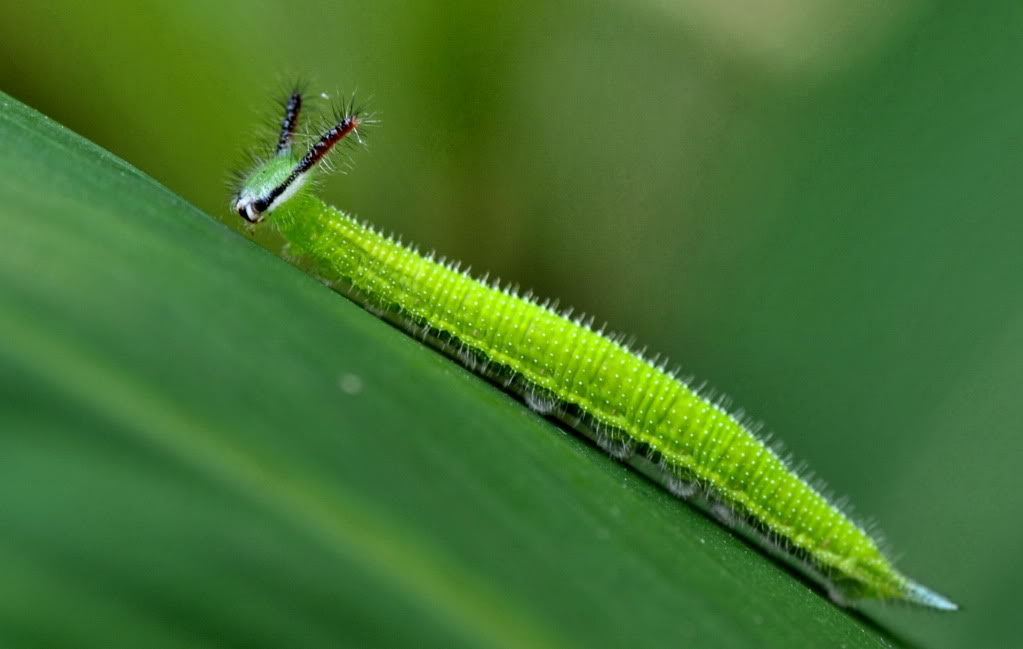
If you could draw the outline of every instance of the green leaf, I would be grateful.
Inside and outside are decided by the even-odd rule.
[[[896,641],[836,606],[782,566],[630,469],[614,461],[191,206],[139,171],[6,96],[0,95],[0,405],[0,643],[5,646],[200,647],[669,647],[889,647]]]

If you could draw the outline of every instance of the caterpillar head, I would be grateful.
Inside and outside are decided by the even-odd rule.
[[[308,173],[295,173],[297,162],[288,154],[279,154],[274,157],[259,164],[248,176],[237,193],[233,206],[235,211],[244,219],[250,223],[258,223],[263,220],[264,215],[271,212],[299,192],[308,178]]]
[[[234,198],[233,208],[243,219],[252,224],[258,223],[269,213],[299,193],[308,180],[310,172],[335,146],[358,128],[363,121],[349,104],[347,110],[336,110],[335,119],[301,158],[296,158],[291,150],[303,102],[302,93],[293,92],[285,104],[285,113],[281,121],[281,130],[274,155],[258,164],[244,179]]]

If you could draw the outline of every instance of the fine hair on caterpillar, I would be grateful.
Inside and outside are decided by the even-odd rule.
[[[297,145],[300,121],[306,113],[303,93],[296,91],[287,97],[273,151],[240,180],[230,207],[252,227],[265,220],[287,241],[288,255],[301,259],[310,272],[377,315],[518,397],[530,408],[587,437],[608,454],[639,469],[680,498],[693,501],[729,528],[736,529],[821,582],[835,601],[843,604],[863,599],[902,601],[938,610],[955,610],[959,606],[901,574],[883,550],[879,539],[851,517],[806,471],[796,468],[741,409],[733,409],[724,395],[680,378],[660,355],[648,359],[645,349],[634,351],[632,338],[593,327],[594,318],[558,310],[558,301],[540,301],[511,284],[474,278],[457,263],[428,256],[320,201],[311,191],[312,180],[339,144],[355,141],[368,121],[351,103],[340,102],[327,124],[303,148]]]

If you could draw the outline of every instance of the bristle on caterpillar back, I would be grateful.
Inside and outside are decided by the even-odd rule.
[[[267,216],[288,243],[289,252],[312,263],[315,274],[374,313],[461,362],[464,366],[520,397],[537,413],[556,418],[589,438],[614,457],[638,467],[680,498],[695,500],[727,526],[736,528],[798,562],[808,573],[823,582],[834,600],[841,603],[868,598],[904,601],[939,610],[955,610],[955,604],[909,579],[895,568],[878,541],[836,501],[827,497],[818,479],[791,461],[770,436],[758,436],[760,426],[726,397],[669,369],[665,358],[635,349],[634,338],[593,328],[594,319],[558,307],[558,301],[540,301],[529,292],[520,297],[518,286],[484,277],[475,279],[456,262],[426,255],[320,201],[308,191],[308,179],[338,144],[350,140],[367,121],[350,103],[335,105],[335,112],[303,155],[296,157],[292,152],[298,121],[304,110],[302,93],[293,93],[285,103],[275,153],[243,178],[232,207],[251,224]]]

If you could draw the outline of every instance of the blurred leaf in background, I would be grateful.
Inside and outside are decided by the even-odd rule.
[[[1015,413],[1023,358],[1023,309],[1019,281],[1023,78],[1023,6],[1014,0],[968,3],[904,0],[739,2],[645,0],[629,3],[271,3],[107,2],[98,6],[59,2],[5,6],[0,23],[0,88],[128,160],[195,204],[236,228],[223,182],[288,75],[310,78],[326,91],[359,89],[383,122],[348,176],[329,182],[327,199],[423,245],[609,320],[728,394],[780,435],[790,449],[885,530],[907,571],[966,604],[966,614],[937,618],[902,610],[874,609],[871,613],[933,647],[1013,645],[1013,590],[1023,570],[1015,549],[1023,542],[1015,461],[1023,451]]]

